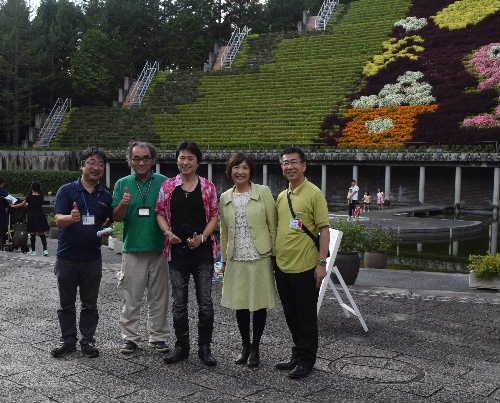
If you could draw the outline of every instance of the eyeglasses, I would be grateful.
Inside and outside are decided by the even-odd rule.
[[[95,160],[96,159],[90,159],[85,161],[85,165],[93,167],[104,168],[105,166],[104,162]]]
[[[285,166],[297,165],[303,162],[304,161],[298,160],[285,160],[281,162],[281,165],[287,167]]]
[[[137,157],[132,157],[132,162],[136,163],[145,162],[143,163],[149,162],[153,160],[153,158],[149,156],[141,157],[139,157],[135,156]]]

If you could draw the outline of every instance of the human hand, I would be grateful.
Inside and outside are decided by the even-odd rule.
[[[128,187],[126,187],[125,186],[123,195],[122,197],[121,204],[128,206],[132,200],[132,196],[130,192],[129,191]]]
[[[80,222],[81,218],[81,215],[77,204],[75,200],[73,203],[72,209],[70,213],[71,217],[71,221],[74,223]]]
[[[326,266],[319,264],[318,264],[315,269],[314,275],[316,283],[316,288],[320,288],[321,286],[321,284],[326,275]]]
[[[164,235],[166,236],[170,243],[170,244],[174,245],[181,244],[182,242],[182,240],[176,235],[171,231],[165,231]]]
[[[199,236],[195,231],[190,239],[189,237],[187,240],[188,247],[192,250],[197,248],[201,245],[202,241],[202,237],[201,233]]]

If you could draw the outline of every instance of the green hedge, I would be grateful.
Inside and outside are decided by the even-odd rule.
[[[32,182],[36,181],[40,182],[43,192],[47,195],[50,191],[54,196],[60,186],[68,182],[76,180],[81,175],[79,171],[53,171],[31,170],[20,170],[16,171],[2,170],[0,174],[2,178],[6,181],[9,192],[16,194],[26,194],[29,190]]]

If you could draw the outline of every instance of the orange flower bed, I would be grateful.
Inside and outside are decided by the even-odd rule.
[[[435,104],[431,105],[423,105],[391,107],[369,109],[351,108],[344,113],[344,118],[354,118],[346,126],[337,140],[337,146],[342,147],[371,148],[400,148],[405,146],[405,143],[412,140],[418,116],[423,113],[433,112],[438,109],[438,105]],[[378,118],[391,118],[395,127],[380,133],[369,132],[365,125],[366,122],[377,119]]]

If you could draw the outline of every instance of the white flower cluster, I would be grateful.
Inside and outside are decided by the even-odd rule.
[[[352,102],[352,107],[366,109],[380,107],[395,107],[403,105],[429,105],[436,101],[432,94],[432,86],[426,82],[419,82],[424,76],[422,72],[407,71],[402,75],[398,77],[396,83],[390,84],[386,84],[377,95],[363,96]]]
[[[425,17],[419,18],[412,16],[411,16],[404,19],[402,19],[393,24],[395,25],[393,26],[398,26],[403,28],[404,30],[408,32],[413,31],[417,31],[421,29],[427,25],[427,20]]]
[[[384,132],[393,128],[394,126],[393,120],[389,118],[378,118],[373,120],[367,121],[365,122],[365,126],[369,132],[376,133],[380,133]]]
[[[492,58],[500,58],[500,45],[494,45],[496,46],[492,46],[488,51],[488,55]]]

